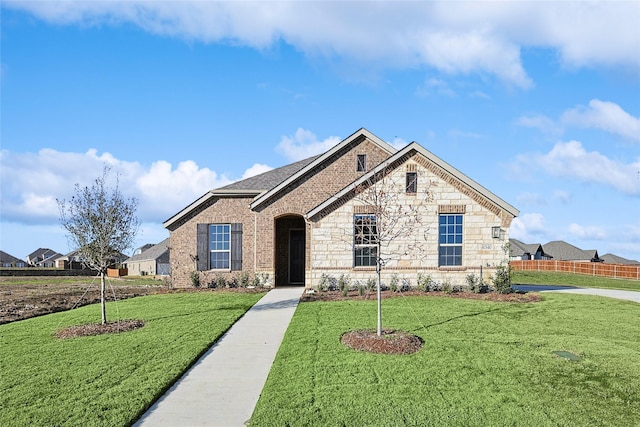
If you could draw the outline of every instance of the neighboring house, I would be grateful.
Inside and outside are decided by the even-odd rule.
[[[15,267],[22,268],[27,267],[27,263],[23,260],[13,256],[3,251],[0,251],[0,265],[6,268]]]
[[[148,243],[136,249],[135,250],[132,256],[139,255],[141,254],[148,249],[149,249],[155,245],[153,244]]]
[[[63,256],[57,259],[56,264],[57,268],[66,269],[78,270],[88,268],[84,263],[82,258],[80,255],[79,250],[74,250]],[[123,263],[128,257],[127,255],[120,253],[112,259],[112,265],[115,266]]]
[[[292,285],[317,286],[321,280],[346,274],[352,280],[364,281],[375,277],[375,249],[366,235],[365,221],[376,221],[372,206],[358,198],[358,189],[370,182],[385,184],[397,195],[397,204],[407,206],[416,203],[417,195],[429,190],[431,200],[423,209],[421,223],[409,238],[392,242],[390,251],[397,255],[383,267],[383,281],[388,283],[394,273],[415,285],[418,273],[428,274],[435,281],[464,284],[466,275],[484,270],[488,277],[497,266],[509,259],[503,248],[512,219],[519,214],[518,210],[415,142],[398,150],[364,129],[360,129],[325,153],[210,191],[163,223],[170,233],[172,283],[176,286],[189,286],[192,272],[199,271],[201,283],[205,286],[218,275],[230,276],[244,271],[270,278],[270,284],[277,286]],[[407,248],[419,239],[424,246],[420,254],[408,254]]]
[[[64,255],[47,248],[40,248],[28,255],[26,259],[29,265],[35,267],[46,267],[48,268],[56,266],[56,260]]]
[[[545,253],[551,256],[554,260],[563,261],[602,262],[598,254],[597,250],[583,250],[563,241],[552,241],[542,246]]]
[[[510,245],[509,247],[511,260],[548,260],[552,257],[545,253],[543,248],[541,244],[537,243],[533,244],[526,244],[516,239],[511,238],[509,241]]]
[[[169,237],[156,245],[145,245],[146,249],[126,260],[124,264],[128,271],[128,275],[169,275],[170,271],[169,256]]]
[[[636,265],[640,264],[640,262],[636,260],[631,260],[612,254],[606,254],[600,257],[604,263],[613,264],[632,265]]]

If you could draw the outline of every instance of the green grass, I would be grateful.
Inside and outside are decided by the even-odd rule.
[[[549,294],[539,303],[519,304],[437,297],[399,297],[383,301],[383,322],[385,326],[409,331],[418,335],[426,342],[423,349],[412,355],[378,355],[350,350],[340,343],[341,334],[349,330],[375,327],[375,301],[316,302],[300,304],[289,327],[251,420],[251,426],[351,426],[507,426],[638,426],[640,416],[640,304],[590,296]],[[577,363],[552,355],[556,350],[570,351],[582,357]]]
[[[262,294],[208,293],[204,292],[146,296],[108,304],[108,311],[112,317],[143,319],[147,324],[139,330],[118,334],[60,340],[53,337],[54,331],[67,326],[94,322],[100,319],[99,305],[91,305],[74,310],[30,319],[0,326],[0,426],[26,426],[41,425],[124,426],[133,422],[217,339],[249,308],[260,298]]]
[[[517,284],[561,285],[594,288],[614,289],[631,290],[640,291],[640,281],[635,280],[621,279],[566,273],[550,272],[522,271],[512,270],[512,283]]]

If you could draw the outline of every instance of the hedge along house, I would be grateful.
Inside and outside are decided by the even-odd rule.
[[[435,281],[463,284],[468,273],[479,273],[483,266],[485,276],[509,258],[503,247],[508,240],[508,229],[518,210],[415,142],[398,151],[365,129],[360,129],[325,153],[210,191],[166,221],[164,225],[170,232],[170,251],[171,273],[174,286],[190,286],[192,272],[197,271],[204,287],[220,274],[228,278],[243,271],[268,279],[267,284],[274,286],[298,285],[315,288],[323,278],[346,274],[353,280],[365,281],[375,276],[376,250],[368,233],[381,212],[365,197],[367,187],[383,188],[386,194],[393,193],[398,213],[407,205],[419,214],[419,220],[403,228],[411,231],[391,241],[384,247],[385,264],[382,280],[387,281],[395,274],[415,285],[418,273],[427,274]],[[408,217],[400,215],[398,219],[401,229]],[[393,206],[386,206],[389,211],[397,212]]]

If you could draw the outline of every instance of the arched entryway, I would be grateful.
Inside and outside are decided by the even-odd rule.
[[[284,286],[297,285],[304,286],[305,282],[306,240],[306,231],[305,222],[302,216],[298,215],[287,215],[279,217],[275,221],[275,286]]]

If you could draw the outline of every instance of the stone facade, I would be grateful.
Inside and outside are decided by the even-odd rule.
[[[399,220],[397,227],[412,227],[412,235],[390,240],[381,253],[385,263],[382,273],[383,282],[388,284],[393,274],[415,285],[418,274],[427,274],[436,282],[448,282],[453,285],[464,285],[467,273],[479,274],[482,270],[483,279],[489,280],[496,267],[507,260],[504,248],[508,238],[508,230],[498,239],[492,238],[492,227],[500,227],[504,225],[503,215],[499,212],[493,212],[471,198],[479,196],[460,191],[461,183],[435,174],[422,164],[427,160],[416,156],[398,167],[378,184],[380,191],[396,193],[400,205],[411,205],[419,209],[419,223],[405,224],[410,221],[407,213],[394,214]],[[370,201],[365,198],[354,197],[335,210],[312,223],[309,239],[312,254],[309,267],[308,286],[317,286],[324,275],[336,278],[346,273],[351,280],[365,283],[368,279],[376,277],[375,267],[354,267],[353,243],[354,227],[354,214],[367,212],[366,208],[360,209]],[[463,240],[462,267],[438,267],[439,217],[439,213],[463,213]],[[417,163],[418,189],[416,194],[405,194],[405,170],[416,170]],[[392,206],[391,214],[397,210]]]

